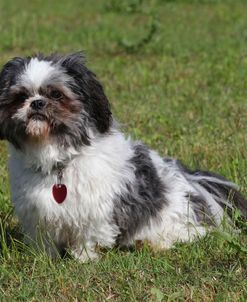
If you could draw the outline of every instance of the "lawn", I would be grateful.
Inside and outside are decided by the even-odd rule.
[[[176,157],[192,168],[210,169],[222,174],[239,185],[243,193],[247,194],[247,137],[246,133],[247,115],[247,4],[245,0],[176,0],[150,0],[102,1],[98,0],[14,1],[1,0],[0,5],[0,66],[12,57],[40,52],[49,53],[54,51],[65,53],[84,49],[90,67],[102,81],[112,105],[112,110],[126,132],[136,139],[141,140],[164,155]],[[133,251],[103,250],[101,260],[95,263],[82,264],[69,258],[52,261],[45,255],[35,252],[23,244],[21,231],[11,206],[7,163],[7,149],[5,143],[0,142],[0,301],[247,301],[247,236],[226,231],[217,231],[192,244],[178,244],[174,249],[162,252],[155,252],[146,247]]]

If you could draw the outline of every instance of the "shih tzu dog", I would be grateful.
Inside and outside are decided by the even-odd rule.
[[[204,234],[214,226],[219,226],[226,215],[230,222],[231,213],[235,207],[239,208],[244,218],[247,219],[247,202],[241,195],[234,184],[220,176],[207,172],[187,170],[179,161],[169,158],[163,158],[139,142],[134,142],[123,134],[112,117],[108,100],[100,83],[93,72],[86,67],[82,53],[74,53],[65,56],[53,55],[49,56],[19,57],[14,58],[5,64],[0,74],[0,138],[9,141],[10,158],[9,164],[13,205],[27,238],[37,246],[42,245],[53,258],[65,249],[82,261],[97,258],[97,247],[129,246],[141,241],[161,249],[170,248],[175,242],[185,242]]]

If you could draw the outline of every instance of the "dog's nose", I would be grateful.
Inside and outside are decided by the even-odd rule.
[[[45,101],[41,99],[37,99],[37,100],[32,101],[30,105],[32,109],[36,110],[40,110],[44,108],[43,107],[47,104],[46,103]]]

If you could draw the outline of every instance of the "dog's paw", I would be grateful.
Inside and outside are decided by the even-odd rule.
[[[86,263],[84,262],[97,261],[95,260],[99,259],[99,254],[94,251],[94,250],[83,247],[83,248],[71,250],[71,254],[73,257],[81,262]]]

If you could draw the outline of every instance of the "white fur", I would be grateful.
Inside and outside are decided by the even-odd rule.
[[[24,72],[21,76],[21,80],[26,84],[26,83],[30,83],[30,85],[36,89],[37,89],[42,86],[45,82],[49,81],[49,80],[55,69],[55,67],[51,65],[51,63],[47,61],[41,60],[37,58],[32,58],[26,68]]]
[[[110,136],[98,138],[90,147],[84,147],[80,154],[74,150],[64,151],[51,144],[31,150],[25,155],[11,147],[10,167],[12,196],[16,212],[19,217],[28,236],[35,240],[37,236],[36,232],[39,222],[48,229],[49,235],[59,247],[67,239],[63,238],[65,230],[69,230],[67,236],[71,243],[71,247],[75,254],[82,260],[86,257],[83,247],[93,247],[91,251],[86,250],[89,255],[94,255],[93,249],[97,243],[103,246],[113,246],[119,230],[109,221],[113,208],[113,195],[122,190],[122,184],[134,177],[128,168],[127,162],[133,155],[128,143],[120,132]],[[56,182],[56,175],[50,171],[52,167],[57,161],[70,159],[70,161],[65,170],[63,180],[68,189],[68,195],[64,203],[57,204],[52,195],[52,187]],[[42,167],[42,172],[36,172],[35,168]],[[83,255],[77,255],[79,250]],[[54,251],[48,251],[53,255]]]
[[[74,96],[70,90],[66,88],[64,84],[71,82],[71,77],[63,71],[63,69],[58,65],[53,65],[50,61],[40,60],[37,58],[32,58],[29,63],[25,67],[24,72],[20,76],[20,84],[27,88],[31,91],[38,93],[38,89],[43,86],[51,84],[61,85],[66,92],[70,97]]]

